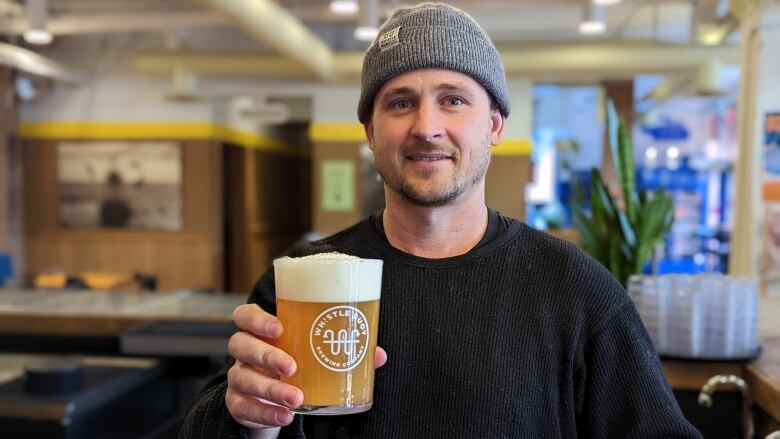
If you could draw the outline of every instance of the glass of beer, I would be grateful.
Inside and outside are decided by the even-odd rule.
[[[277,315],[284,328],[278,347],[293,357],[298,365],[295,375],[281,379],[301,389],[304,396],[303,405],[293,411],[297,413],[327,415],[359,413],[369,410],[373,404],[374,362],[377,334],[382,267],[383,261],[356,257],[337,253],[323,253],[300,258],[281,258],[274,261]]]

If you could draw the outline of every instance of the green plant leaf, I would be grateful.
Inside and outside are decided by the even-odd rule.
[[[622,211],[616,210],[617,217],[623,237],[628,247],[633,248],[636,244],[637,240],[636,235],[634,231],[633,226],[629,220],[627,215]]]
[[[600,172],[594,169],[592,173],[592,196],[598,203],[603,213],[603,217],[599,219],[615,224],[615,212],[617,209],[607,187],[602,178]]]
[[[616,113],[613,105],[610,101],[607,106],[608,136],[622,195],[622,203],[617,203],[604,182],[601,173],[596,169],[591,170],[591,213],[586,213],[579,205],[573,210],[575,227],[579,230],[583,249],[610,270],[615,277],[625,284],[630,275],[640,273],[644,265],[649,259],[655,246],[662,241],[671,229],[674,219],[673,199],[663,191],[657,191],[651,196],[644,191],[637,193],[636,177],[629,129]]]
[[[636,183],[633,154],[634,154],[629,131],[624,121],[618,116],[612,101],[608,101],[607,106],[607,119],[610,147],[616,174],[619,182],[624,203],[624,207],[632,224],[636,224],[637,221],[639,201],[636,192]]]

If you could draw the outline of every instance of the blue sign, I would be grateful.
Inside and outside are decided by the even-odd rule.
[[[642,131],[648,134],[656,141],[683,141],[688,139],[689,135],[687,128],[679,122],[676,122],[667,117],[661,116],[662,121],[661,124],[655,125],[645,125],[641,126]]]
[[[4,253],[0,253],[0,286],[4,285],[6,280],[10,279],[13,275],[12,261],[10,255]]]
[[[765,126],[764,132],[765,136],[764,142],[765,146],[764,151],[764,170],[774,178],[780,177],[780,113],[771,113],[766,115]]]

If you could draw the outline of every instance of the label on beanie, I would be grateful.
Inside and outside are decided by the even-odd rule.
[[[378,39],[378,43],[380,51],[386,50],[400,44],[399,36],[400,26],[399,26],[381,35]]]

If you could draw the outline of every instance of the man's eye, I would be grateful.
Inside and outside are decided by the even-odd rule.
[[[449,105],[455,106],[462,105],[466,103],[464,99],[456,96],[450,96],[452,97],[447,97],[445,100],[446,104]]]
[[[407,100],[396,100],[391,103],[391,108],[398,109],[407,109],[411,107],[411,102]]]

